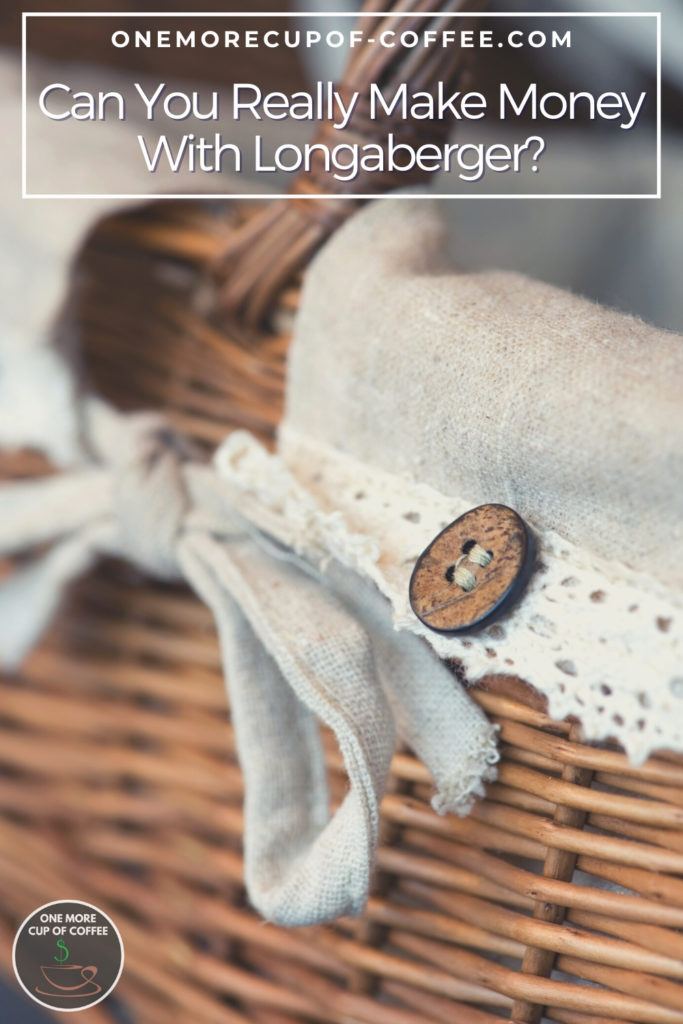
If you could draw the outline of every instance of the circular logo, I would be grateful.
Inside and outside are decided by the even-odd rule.
[[[116,986],[123,970],[124,951],[120,933],[111,919],[96,906],[77,900],[51,902],[33,911],[18,929],[13,948],[13,965],[17,979],[28,996],[41,1005],[55,1011],[72,1012],[92,1007],[107,997]]]

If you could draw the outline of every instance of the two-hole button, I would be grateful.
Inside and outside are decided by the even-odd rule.
[[[497,504],[486,504],[471,510],[449,525],[434,539],[417,560],[410,580],[409,593],[411,606],[418,618],[428,627],[438,632],[454,634],[472,631],[490,623],[510,609],[519,597],[529,577],[533,560],[533,538],[523,519],[512,508]]]

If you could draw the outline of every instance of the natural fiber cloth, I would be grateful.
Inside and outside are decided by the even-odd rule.
[[[547,696],[552,717],[576,716],[587,739],[618,738],[636,764],[657,748],[683,749],[683,338],[535,281],[510,273],[459,274],[446,260],[443,221],[438,204],[404,198],[377,202],[352,219],[325,248],[308,271],[289,364],[287,406],[278,444],[282,462],[315,504],[338,517],[339,527],[327,551],[373,581],[392,603],[396,625],[425,637],[443,657],[458,658],[471,681],[494,672],[519,675]],[[538,538],[539,562],[521,604],[499,623],[473,636],[449,638],[433,633],[420,624],[408,605],[408,582],[416,557],[445,525],[474,506],[489,502],[509,504],[528,520]],[[235,481],[267,498],[274,468],[257,451],[243,452],[232,470]],[[296,530],[296,503],[290,500],[288,543],[306,548],[306,530]],[[370,545],[359,553],[358,535]]]
[[[74,396],[62,423],[34,420],[29,434],[34,445],[44,428],[42,447],[64,452],[77,437],[82,443],[71,451],[76,465],[61,475],[0,486],[0,556],[21,553],[53,540],[53,547],[0,583],[0,663],[8,670],[19,664],[49,620],[66,585],[103,555],[123,557],[162,580],[185,580],[212,610],[220,637],[245,788],[245,879],[252,903],[267,918],[281,925],[306,925],[361,912],[367,898],[379,824],[379,808],[397,732],[426,763],[436,783],[435,807],[465,814],[498,760],[494,729],[438,657],[417,638],[393,631],[387,603],[376,589],[336,563],[323,570],[321,552],[310,562],[268,540],[288,528],[271,509],[256,507],[253,523],[244,518],[250,504],[221,477],[220,464],[229,465],[246,438],[234,434],[218,457],[218,471],[194,461],[190,449],[154,414],[124,415],[69,385],[70,374],[55,354],[52,375],[41,375],[42,356],[36,365],[35,387],[46,389],[44,409],[54,409],[47,393]],[[349,790],[331,818],[318,719],[334,731],[348,776]],[[301,494],[299,500],[311,524],[309,543],[336,530],[335,518],[322,515]],[[12,364],[5,362],[0,383],[11,396]],[[275,475],[294,494],[296,483],[278,466]],[[32,378],[25,358],[18,363],[23,383]]]
[[[332,240],[309,274],[290,360],[285,428],[324,442],[372,466],[396,473],[406,473],[446,495],[460,495],[476,504],[497,497],[537,523],[602,556],[647,571],[656,579],[683,588],[683,339],[544,284],[510,273],[457,274],[446,262],[443,222],[434,203],[406,200],[373,204]]]

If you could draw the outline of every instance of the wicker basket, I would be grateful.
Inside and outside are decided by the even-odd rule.
[[[502,759],[499,778],[469,818],[439,817],[429,807],[431,782],[424,768],[407,750],[396,755],[386,798],[375,888],[363,919],[289,932],[261,923],[246,903],[242,881],[242,788],[210,614],[182,588],[154,584],[114,562],[79,584],[51,633],[17,678],[3,680],[0,725],[0,933],[7,965],[14,928],[39,903],[74,897],[96,903],[113,916],[123,933],[127,966],[114,998],[82,1014],[84,1024],[129,1020],[142,1024],[187,1020],[197,1024],[328,1022],[332,1024],[490,1024],[504,1020],[598,1024],[605,1021],[683,1024],[683,757],[663,753],[636,770],[616,747],[583,745],[574,723],[550,721],[539,698],[519,680],[490,677],[473,696],[501,727]],[[61,327],[84,338],[90,370],[100,388],[124,407],[163,406],[174,424],[204,445],[213,445],[236,423],[270,439],[280,416],[289,322],[297,304],[297,284],[281,290],[333,226],[324,204],[301,203],[244,212],[219,203],[155,205],[99,224],[81,253]],[[230,270],[236,252],[253,254],[222,288],[223,306],[243,315],[216,326],[199,308],[208,270]],[[340,800],[346,787],[339,755],[330,742],[328,760],[333,800]],[[1,465],[7,476],[37,472],[41,462],[29,453]],[[269,328],[256,327],[279,294]]]

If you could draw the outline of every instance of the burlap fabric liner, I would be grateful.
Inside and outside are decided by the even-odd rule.
[[[446,262],[439,204],[402,200],[379,201],[358,215],[332,239],[308,273],[289,366],[287,409],[279,440],[280,459],[310,503],[336,518],[336,531],[327,537],[327,552],[373,581],[392,603],[396,626],[425,637],[442,657],[458,658],[471,681],[493,671],[522,676],[546,696],[553,717],[577,716],[587,739],[618,738],[636,764],[657,748],[683,749],[683,622],[681,585],[683,578],[683,339],[546,285],[509,273],[458,274]],[[505,620],[478,635],[450,639],[424,629],[408,607],[408,579],[417,556],[446,523],[485,501],[509,504],[527,519],[539,539],[539,564],[523,601]],[[272,485],[277,476],[272,460],[245,437],[233,437],[222,464],[234,481],[285,512],[292,527],[282,538],[304,552],[311,547],[310,525],[297,528],[297,498]]]

